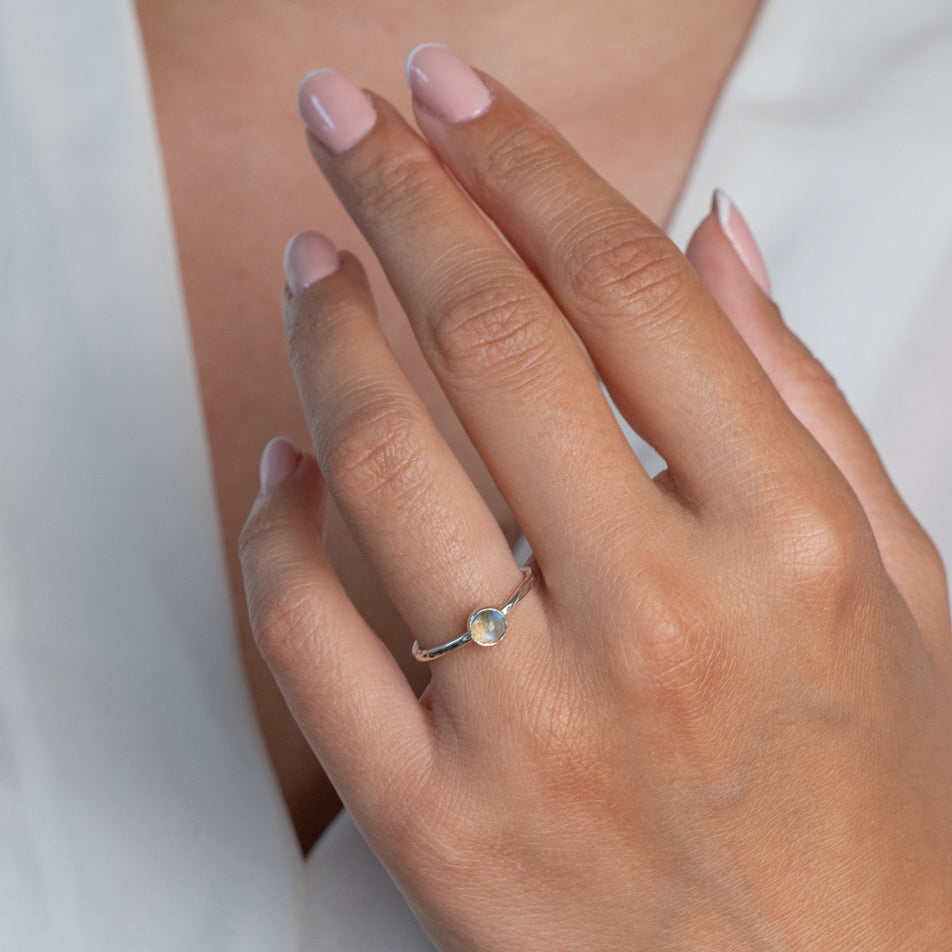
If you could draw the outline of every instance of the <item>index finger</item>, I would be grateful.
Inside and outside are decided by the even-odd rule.
[[[758,363],[679,250],[659,228],[597,174],[548,123],[491,76],[476,74],[446,47],[428,43],[410,53],[407,72],[419,126],[442,159],[540,279],[583,340],[619,408],[635,429],[664,456],[680,490],[692,498],[751,490],[749,480],[738,481],[739,463],[752,478],[751,463],[762,473],[783,471],[784,466],[763,465],[765,454],[785,454],[800,462],[810,445],[769,382]],[[475,119],[466,118],[465,96],[476,97],[476,83],[492,96],[492,105]],[[765,441],[763,423],[769,418],[772,438]]]

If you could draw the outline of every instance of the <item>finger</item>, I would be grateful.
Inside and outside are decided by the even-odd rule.
[[[945,572],[936,548],[906,506],[887,473],[865,429],[852,412],[835,382],[799,339],[785,325],[778,309],[769,296],[769,279],[756,243],[738,210],[723,193],[718,192],[711,212],[698,228],[688,248],[687,256],[759,361],[783,400],[837,466],[857,495],[871,525],[886,568],[925,632],[948,632]]]
[[[241,564],[251,623],[261,653],[271,669],[293,713],[347,807],[362,821],[372,824],[386,823],[399,799],[399,791],[415,785],[425,773],[430,737],[425,715],[393,657],[368,628],[346,596],[327,559],[320,540],[323,517],[321,478],[314,457],[301,457],[283,441],[271,441],[261,464],[266,487],[255,501],[240,539]]]
[[[539,276],[585,344],[623,415],[666,460],[676,484],[690,495],[736,493],[738,464],[748,471],[747,492],[758,473],[776,472],[779,467],[755,465],[768,453],[788,453],[792,448],[785,441],[766,448],[758,438],[764,413],[787,417],[757,364],[676,247],[651,222],[605,182],[575,152],[552,127],[494,79],[474,73],[446,48],[430,45],[415,50],[407,66],[418,124],[441,158]],[[459,91],[484,85],[492,92],[492,105],[474,121],[462,121],[467,111],[459,107]]]
[[[493,515],[454,456],[396,362],[377,321],[371,290],[359,261],[348,253],[339,256],[328,238],[315,232],[305,232],[290,241],[285,258],[291,293],[282,299],[290,356],[317,459],[329,489],[354,536],[405,621],[425,648],[454,638],[467,615],[489,597],[505,599],[520,577],[506,540]]]
[[[392,107],[377,96],[371,98],[377,113],[361,136],[328,136],[321,117],[338,112],[338,132],[359,113],[368,99],[337,74],[322,72],[308,76],[302,87],[302,113],[325,145],[309,135],[313,155],[349,212],[371,243],[408,315],[428,359],[460,419],[510,505],[541,562],[564,564],[563,553],[597,544],[598,527],[614,524],[617,501],[640,489],[642,511],[662,498],[637,464],[598,387],[597,381],[550,298],[451,180],[433,154]],[[358,100],[355,106],[344,102],[342,82]],[[628,510],[639,509],[633,497]],[[333,151],[342,140],[345,150]]]

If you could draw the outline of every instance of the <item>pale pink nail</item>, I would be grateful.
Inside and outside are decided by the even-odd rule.
[[[291,441],[284,437],[279,436],[272,439],[265,447],[262,454],[259,467],[259,475],[262,492],[267,492],[283,480],[295,470],[303,457]]]
[[[318,140],[332,153],[341,154],[362,139],[372,128],[376,121],[376,113],[367,96],[347,78],[335,70],[325,68],[312,71],[304,76],[298,90],[298,108],[301,116]]]
[[[493,101],[488,89],[469,66],[465,64],[453,50],[443,44],[427,43],[414,48],[408,56],[405,69],[406,77],[414,97],[446,122],[456,123],[475,118],[485,112]]]
[[[329,238],[317,231],[305,231],[294,236],[288,243],[284,251],[283,262],[290,293],[295,294],[312,284],[336,272],[339,267],[339,256],[336,248]]]
[[[748,225],[738,209],[724,191],[716,189],[714,195],[714,201],[720,226],[723,232],[728,239],[750,276],[767,296],[771,296],[771,284],[764,261]]]

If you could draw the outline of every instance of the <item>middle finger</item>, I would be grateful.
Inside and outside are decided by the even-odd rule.
[[[304,78],[298,104],[312,132],[309,142],[316,161],[373,248],[408,315],[428,359],[462,423],[513,510],[541,562],[547,554],[583,556],[587,541],[597,548],[599,527],[616,524],[619,504],[636,517],[640,509],[643,543],[664,501],[635,459],[560,311],[537,280],[501,240],[447,174],[429,148],[390,105],[377,96],[368,97],[336,72],[321,69]],[[539,487],[560,487],[557,493],[539,491]]]

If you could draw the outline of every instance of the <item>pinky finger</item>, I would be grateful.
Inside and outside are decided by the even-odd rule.
[[[430,747],[427,715],[389,651],[369,628],[347,596],[329,562],[321,541],[325,492],[316,460],[310,455],[297,456],[285,440],[269,443],[262,467],[263,475],[284,469],[284,477],[258,495],[240,538],[240,555],[250,619],[257,644],[299,724],[351,814],[368,835],[377,824],[392,824],[394,805],[401,802],[400,790],[419,789]]]

